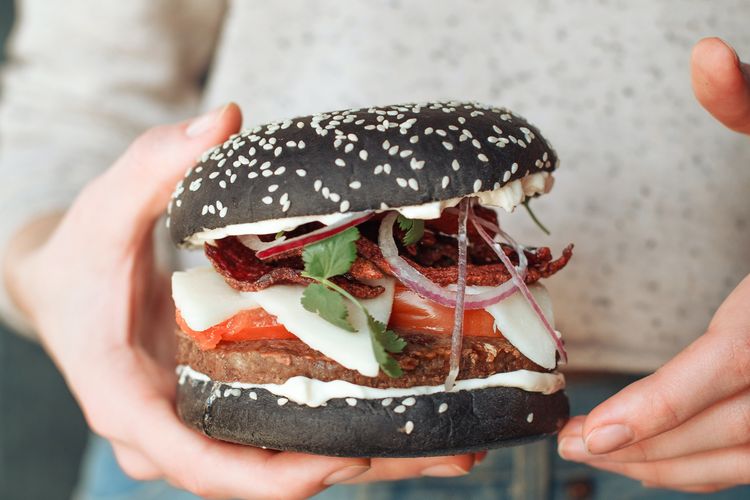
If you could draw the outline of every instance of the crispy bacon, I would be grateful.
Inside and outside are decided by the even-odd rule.
[[[205,253],[217,272],[224,277],[225,281],[233,288],[240,291],[258,291],[277,284],[297,284],[306,285],[315,282],[301,275],[303,267],[301,258],[287,255],[282,263],[277,261],[274,266],[269,265],[257,258],[254,251],[246,247],[235,237],[228,237],[216,241],[216,246],[205,244]],[[366,299],[375,297],[383,293],[384,288],[380,286],[373,286],[363,283],[357,280],[378,275],[373,270],[371,264],[360,264],[352,267],[352,271],[357,271],[360,278],[350,273],[330,279],[359,299]],[[279,267],[280,263],[286,264]]]

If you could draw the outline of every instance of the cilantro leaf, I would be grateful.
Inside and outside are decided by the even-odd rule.
[[[313,283],[306,287],[301,298],[301,302],[304,308],[309,311],[317,314],[330,323],[351,332],[357,332],[348,319],[349,314],[343,297],[338,293],[328,288],[321,284]]]
[[[545,227],[537,217],[530,207],[530,203],[531,199],[526,199],[523,204],[527,211],[530,216],[535,223],[542,231],[548,235],[550,235],[550,231]]]
[[[313,244],[305,245],[302,256],[305,266],[305,276],[324,280],[348,272],[356,257],[356,247],[355,242],[359,237],[359,230],[355,227],[351,227],[343,231]]]
[[[424,220],[418,219],[409,219],[400,214],[398,215],[397,222],[402,231],[406,232],[403,238],[403,243],[406,247],[419,241],[422,237],[424,233]]]
[[[375,356],[383,372],[392,377],[398,377],[402,375],[402,369],[396,360],[387,353],[398,353],[402,351],[406,345],[405,341],[397,336],[395,332],[387,329],[385,324],[377,320],[367,313],[367,321],[371,334],[371,339]]]

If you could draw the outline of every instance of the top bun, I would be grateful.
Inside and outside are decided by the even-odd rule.
[[[449,101],[362,108],[322,113],[259,126],[232,136],[224,143],[209,150],[177,186],[168,210],[168,223],[173,241],[180,246],[198,232],[234,225],[301,216],[314,216],[402,207],[455,198],[498,189],[512,181],[537,172],[552,171],[557,165],[557,156],[537,128],[509,110],[474,103]]]

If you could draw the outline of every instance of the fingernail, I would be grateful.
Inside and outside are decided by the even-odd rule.
[[[422,476],[437,477],[451,477],[462,476],[468,474],[468,471],[454,464],[442,464],[440,465],[435,465],[422,470],[421,474]]]
[[[583,460],[589,457],[582,438],[580,437],[566,437],[561,439],[558,445],[558,454],[563,458],[569,460]]]
[[[350,480],[364,473],[370,469],[370,466],[364,465],[352,465],[334,472],[324,479],[323,483],[326,485],[331,485]]]
[[[585,439],[585,445],[589,453],[596,454],[602,454],[611,452],[621,448],[632,441],[634,438],[634,432],[628,427],[621,424],[611,424],[596,428],[589,433]]]
[[[188,137],[196,137],[208,131],[213,127],[228,105],[225,105],[214,109],[192,120],[186,129],[185,132]]]

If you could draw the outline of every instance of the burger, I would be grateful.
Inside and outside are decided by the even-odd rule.
[[[571,257],[571,246],[555,259],[549,248],[524,247],[507,234],[500,223],[506,213],[551,189],[558,158],[538,129],[507,109],[466,102],[430,102],[334,111],[276,122],[243,131],[205,153],[177,186],[169,205],[167,223],[175,245],[203,249],[210,265],[173,274],[172,285],[178,327],[177,411],[184,423],[215,439],[267,448],[336,456],[399,457],[455,454],[529,442],[558,431],[570,414],[562,376],[556,367],[567,359],[560,335],[554,328],[550,298],[540,281],[563,268]]]

